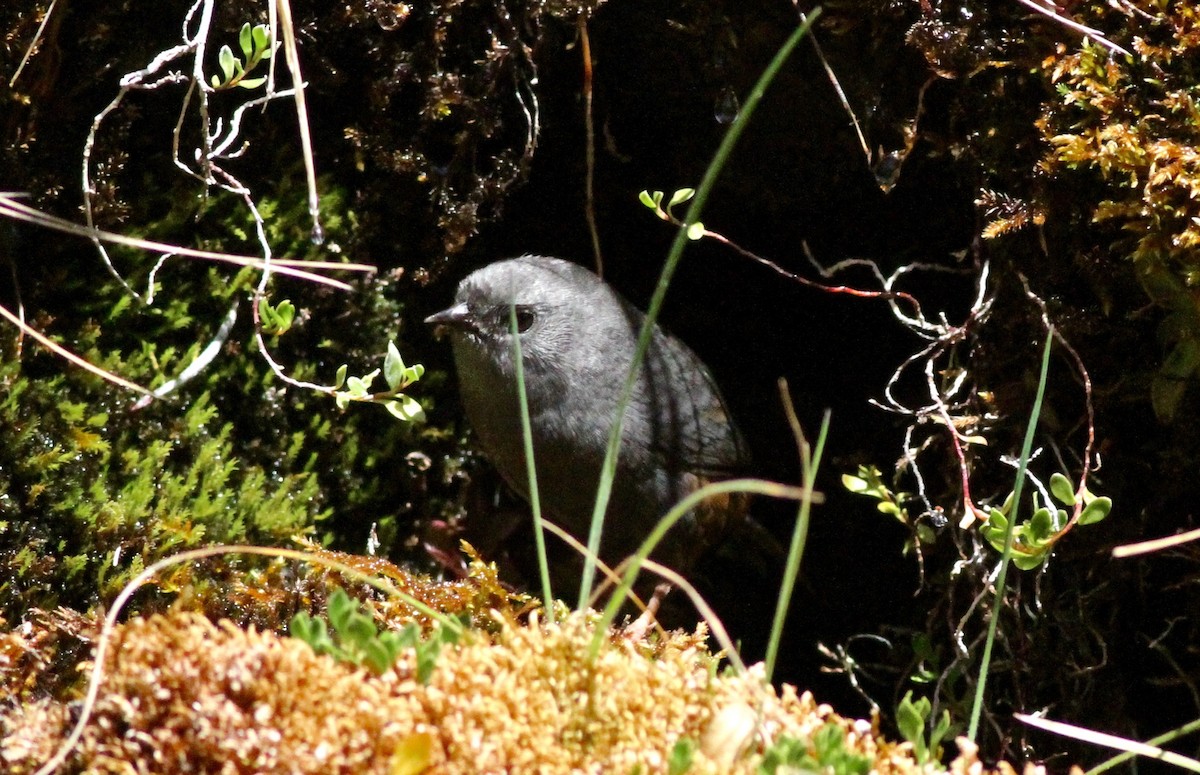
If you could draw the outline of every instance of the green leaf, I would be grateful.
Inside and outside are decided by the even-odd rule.
[[[259,54],[260,58],[269,58],[273,52],[269,49],[270,33],[270,28],[266,25],[256,25],[252,31],[253,44],[255,52]]]
[[[281,301],[278,306],[274,306],[264,297],[260,300],[258,308],[260,321],[263,331],[268,334],[279,335],[289,330],[294,320],[295,312],[295,306],[288,300]]]
[[[686,737],[681,737],[673,745],[668,758],[668,775],[682,775],[691,769],[697,747],[696,741]]]
[[[896,710],[896,723],[902,737],[913,745],[918,763],[923,763],[925,751],[924,730],[924,724],[931,711],[931,705],[929,700],[923,697],[914,702],[912,698],[912,692],[908,691]]]
[[[425,412],[418,401],[407,395],[400,395],[383,403],[390,413],[398,419],[405,422],[423,422],[425,418]]]
[[[638,196],[639,200],[643,205],[652,210],[657,209],[656,203],[649,192],[643,189]]]
[[[362,644],[365,665],[377,675],[384,673],[394,662],[394,654],[390,653],[384,644],[377,640],[369,640]]]
[[[253,43],[253,38],[251,26],[247,21],[241,28],[239,34],[239,46],[248,60],[252,55],[254,50]]]
[[[356,610],[357,604],[351,600],[344,590],[337,588],[329,597],[327,601],[327,612],[330,622],[339,634],[345,632],[348,626],[349,619]]]
[[[281,301],[276,310],[282,326],[285,331],[291,326],[294,320],[296,308],[294,304],[288,299]]]
[[[293,616],[289,624],[289,634],[293,637],[303,641],[316,650],[318,643],[328,640],[326,628],[324,620],[314,619],[305,611],[300,611]]]
[[[423,644],[419,644],[417,648],[417,665],[416,676],[419,682],[423,685],[427,685],[434,669],[440,648],[440,644],[435,641],[429,641]]]
[[[1060,473],[1056,473],[1051,476],[1049,484],[1051,492],[1055,498],[1065,505],[1073,505],[1076,501],[1075,490],[1070,480],[1064,475]]]
[[[938,756],[942,740],[951,732],[952,728],[949,711],[944,710],[941,717],[936,724],[930,735],[929,748],[932,757]]]
[[[1011,558],[1014,565],[1021,570],[1032,570],[1038,568],[1046,558],[1047,552],[1040,552],[1032,555],[1027,554],[1013,553]]]
[[[1040,543],[1049,537],[1053,530],[1053,521],[1051,511],[1047,508],[1043,507],[1036,510],[1030,520],[1029,526],[1031,536],[1035,543]]]
[[[1086,505],[1080,515],[1079,524],[1085,525],[1092,524],[1101,521],[1107,517],[1111,510],[1112,506],[1112,501],[1110,497],[1097,497]]]
[[[348,643],[362,649],[377,636],[378,630],[372,618],[356,608],[350,612],[343,626],[338,628],[339,635]]]
[[[387,630],[378,634],[378,642],[382,644],[392,656],[394,662],[394,657],[405,647],[399,632],[391,630]]]
[[[844,487],[849,491],[853,493],[866,493],[870,485],[866,480],[859,477],[847,474],[843,474],[841,480]]]
[[[390,390],[397,391],[402,388],[404,372],[406,367],[398,350],[393,342],[389,340],[383,368],[383,375]]]
[[[218,56],[218,63],[224,75],[222,82],[226,83],[233,78],[235,71],[235,66],[239,64],[229,45],[223,45],[220,50]]]
[[[684,188],[675,191],[670,200],[668,208],[689,200],[695,195],[695,189],[689,188]]]
[[[255,89],[262,85],[267,81],[267,77],[257,77],[255,78],[243,78],[236,84],[239,88],[250,89]]]
[[[344,364],[339,367],[335,375],[334,388],[339,390],[345,383],[348,371],[348,365]]]
[[[695,241],[700,239],[704,236],[705,229],[704,225],[700,222],[690,224],[687,228],[687,235],[689,239]]]
[[[414,622],[410,622],[397,633],[397,642],[401,648],[415,648],[420,641],[420,627]]]

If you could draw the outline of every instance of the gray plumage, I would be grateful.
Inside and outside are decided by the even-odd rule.
[[[644,315],[589,270],[562,260],[535,255],[496,262],[467,276],[458,287],[454,305],[425,321],[449,327],[462,397],[470,422],[488,456],[513,489],[528,497],[510,321],[510,305],[516,305],[541,504],[546,515],[580,538],[586,537],[607,444]],[[633,551],[667,509],[705,481],[729,477],[744,467],[747,454],[708,369],[688,347],[656,326],[626,411],[618,469],[606,518],[602,556],[616,560]],[[674,529],[657,557],[678,567],[687,566],[713,537],[720,534],[735,505],[728,500],[697,510]]]

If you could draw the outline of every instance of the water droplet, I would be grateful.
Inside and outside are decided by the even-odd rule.
[[[323,228],[318,222],[314,222],[310,237],[313,244],[319,246],[323,244],[325,239],[325,234]]]
[[[898,180],[906,154],[900,151],[893,151],[883,155],[876,163],[873,168],[873,172],[882,191],[887,194],[895,185]]]
[[[397,29],[405,22],[411,11],[409,4],[381,1],[376,1],[370,6],[377,23],[384,31],[393,31]]]
[[[731,86],[724,86],[717,96],[714,108],[714,118],[719,124],[726,125],[730,124],[737,118],[740,108],[739,99]]]

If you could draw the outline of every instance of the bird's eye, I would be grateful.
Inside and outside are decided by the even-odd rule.
[[[534,311],[530,307],[524,306],[518,306],[516,309],[516,323],[518,333],[525,333],[531,328],[535,321],[536,317]]]

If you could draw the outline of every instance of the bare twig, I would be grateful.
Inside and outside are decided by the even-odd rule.
[[[147,396],[153,395],[146,388],[124,379],[93,364],[51,340],[35,329],[4,307],[0,305],[0,316],[17,326],[20,330],[56,354],[74,364],[114,384]]]
[[[237,309],[240,302],[235,300],[230,306],[225,318],[211,341],[176,377],[165,382],[149,394],[138,400],[133,406],[132,410],[139,410],[147,406],[155,399],[162,399],[199,375],[215,358],[227,340],[237,319]]]
[[[909,294],[902,292],[895,292],[888,288],[882,291],[874,291],[859,289],[848,286],[832,286],[819,283],[784,269],[776,263],[745,248],[719,233],[702,227],[699,231],[699,236],[712,239],[728,247],[740,255],[756,262],[779,275],[799,284],[826,292],[844,294],[864,298],[878,298],[891,301],[902,300],[912,305],[919,316],[920,306],[916,299]],[[668,211],[659,206],[654,208],[655,214],[661,219],[673,225],[683,227],[687,225]],[[885,287],[889,284],[872,261],[861,260],[862,263],[873,268],[878,279]],[[830,277],[836,270],[827,270],[818,267],[824,277]],[[838,268],[849,266],[851,262],[843,262]],[[805,244],[806,255],[813,259]]]
[[[1095,441],[1095,417],[1090,376],[1083,363],[1082,359],[1062,334],[1058,327],[1051,325],[1049,314],[1045,301],[1032,291],[1026,277],[1018,272],[1026,296],[1038,306],[1043,323],[1057,341],[1069,354],[1083,383],[1086,417],[1086,442],[1083,457],[1083,463],[1076,489],[1076,501],[1070,521],[1052,536],[1051,543],[1056,543],[1070,531],[1078,522],[1086,505],[1083,496],[1087,489],[1087,479],[1090,472],[1099,468],[1099,460],[1093,461]]]
[[[583,81],[582,88],[584,99],[585,133],[585,217],[588,225],[597,275],[603,277],[603,261],[594,205],[595,139],[593,107],[593,65],[586,17],[581,13],[578,19],[577,26],[581,47],[581,55],[583,66]]]
[[[809,35],[814,50],[843,108],[849,117],[858,139],[866,161],[868,165],[872,165],[872,155],[867,141],[862,130],[861,125],[837,77],[825,56],[815,32]],[[805,19],[805,14],[800,13],[801,18]]]
[[[29,60],[30,60],[37,48],[39,42],[43,36],[54,12],[58,0],[51,0],[35,34],[33,39],[28,46],[16,70],[10,79],[9,84],[10,89],[14,87]]]
[[[1079,34],[1116,53],[1132,58],[1133,54],[1122,47],[1110,41],[1099,31],[1061,15],[1052,7],[1033,0],[1016,0],[1021,4],[1053,20]]]
[[[309,129],[308,118],[304,89],[304,83],[300,67],[296,38],[289,0],[275,0],[278,27],[282,32],[286,60],[291,76],[294,88],[294,97],[303,158],[305,165],[308,193],[308,209],[313,223],[312,232],[313,243],[321,244],[324,239],[324,231],[320,223],[319,204],[314,157]]]
[[[1172,536],[1157,538],[1131,544],[1124,545],[1113,548],[1112,553],[1113,558],[1123,558],[1160,551],[1194,541],[1200,540],[1200,529],[1195,529]]]
[[[74,223],[48,214],[16,201],[15,194],[0,192],[0,214],[15,219],[100,242],[106,242],[158,253],[177,255],[186,258],[209,260],[241,266],[263,268],[265,263],[262,258],[257,257],[200,250],[132,237]],[[377,271],[375,267],[365,264],[276,259],[272,263],[272,269],[280,274],[345,290],[352,290],[352,285],[297,268],[302,267],[314,270],[343,271],[370,273]]]

